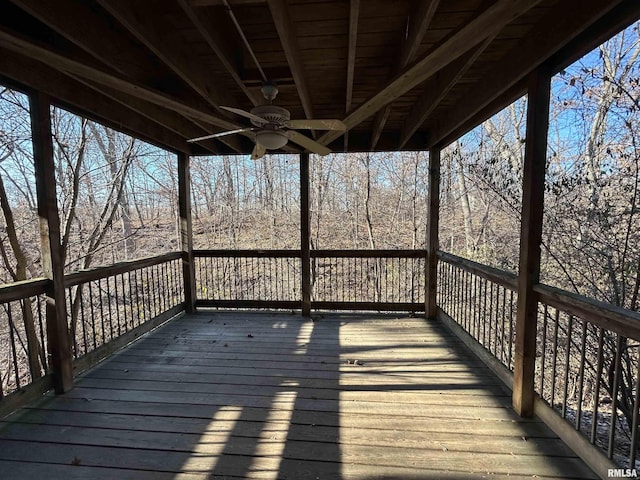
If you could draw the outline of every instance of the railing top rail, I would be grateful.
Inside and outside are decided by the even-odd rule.
[[[65,286],[69,287],[128,272],[182,258],[182,252],[171,252],[166,254],[134,260],[132,261],[120,262],[112,265],[79,271],[65,275]]]
[[[6,303],[27,298],[45,293],[46,286],[49,280],[46,278],[38,278],[2,285],[0,285],[0,303]]]
[[[313,258],[333,257],[336,258],[381,258],[425,258],[427,254],[426,250],[412,249],[368,249],[334,250],[322,249],[320,250],[311,250],[310,255]]]
[[[319,250],[311,250],[310,255],[313,258],[333,257],[352,258],[422,258],[426,257],[426,250],[396,249],[351,249],[347,250],[337,249],[321,249]],[[240,250],[222,249],[200,249],[193,252],[195,257],[216,257],[239,258],[273,258],[286,257],[301,258],[301,250],[254,250],[244,249]]]
[[[589,298],[551,286],[539,284],[532,288],[539,295],[539,301],[590,322],[595,325],[633,339],[640,341],[640,313],[604,302]]]
[[[247,249],[198,249],[193,251],[194,257],[207,258],[213,257],[228,258],[301,258],[301,250],[289,249],[262,250],[260,249],[255,250]]]
[[[458,267],[462,269],[505,287],[516,292],[518,283],[518,277],[516,274],[478,263],[474,261],[467,259],[442,251],[438,251],[437,255],[440,260],[444,262]]]

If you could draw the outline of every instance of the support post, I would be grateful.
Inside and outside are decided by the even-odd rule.
[[[426,289],[425,300],[425,314],[427,318],[436,318],[437,312],[437,304],[436,300],[437,292],[437,261],[439,220],[440,198],[440,174],[441,152],[440,147],[436,146],[429,150],[429,199],[427,225],[427,247],[426,270],[426,278],[425,285]]]
[[[71,346],[67,321],[64,278],[64,253],[62,249],[60,233],[60,222],[57,204],[55,172],[53,153],[50,110],[51,106],[49,97],[39,92],[30,95],[30,109],[36,188],[41,242],[41,256],[44,276],[49,279],[46,288],[46,325],[49,360],[49,368],[53,375],[55,393],[63,393],[73,389],[73,371]]]
[[[196,293],[195,280],[195,271],[193,249],[193,237],[192,226],[190,182],[190,159],[189,155],[183,152],[178,152],[178,194],[180,221],[180,227],[184,292],[185,308],[188,313],[195,312]]]
[[[532,416],[534,408],[534,385],[538,299],[533,287],[539,283],[543,216],[544,206],[544,193],[549,115],[550,85],[551,75],[545,67],[539,67],[529,77],[528,98],[527,127],[523,179],[523,190],[520,241],[520,250],[515,348],[513,395],[512,401],[515,411],[522,416]]]
[[[309,318],[311,314],[311,269],[310,246],[310,195],[309,188],[310,180],[309,157],[309,153],[300,153],[300,203],[301,255],[302,307],[302,315]]]

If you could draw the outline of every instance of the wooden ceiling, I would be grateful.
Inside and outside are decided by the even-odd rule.
[[[245,119],[218,109],[219,105],[248,109],[265,102],[260,92],[262,74],[279,85],[280,92],[273,104],[290,109],[292,118],[335,118],[343,120],[349,132],[304,132],[335,151],[360,151],[422,149],[453,139],[525,92],[527,74],[543,63],[558,70],[640,17],[640,2],[634,0],[166,0],[0,0],[0,82],[14,87],[44,91],[58,104],[169,149],[194,153],[251,153],[252,139],[238,134],[190,145],[186,139],[249,125]],[[289,142],[284,151],[302,151],[295,143]]]

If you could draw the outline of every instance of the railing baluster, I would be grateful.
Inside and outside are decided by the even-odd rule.
[[[573,322],[573,317],[571,314],[568,319],[567,330],[566,338],[567,338],[566,352],[564,369],[564,377],[563,396],[562,417],[566,419],[567,408],[569,380],[570,358],[571,345],[571,341]]]
[[[616,345],[614,369],[614,379],[612,392],[611,416],[607,454],[608,458],[612,459],[615,445],[615,435],[617,419],[618,400],[618,396],[621,372],[622,345],[623,341],[623,336],[617,333],[616,338]]]
[[[587,322],[583,320],[582,323],[583,327],[582,332],[581,353],[579,373],[578,388],[578,398],[576,418],[576,430],[580,430],[581,426],[584,380],[585,367],[586,353],[586,344],[588,331],[587,328]]]
[[[113,279],[114,287],[114,296],[113,296],[115,303],[116,317],[116,321],[118,337],[122,335],[122,329],[120,313],[120,305],[118,287],[118,277],[114,275]]]
[[[595,392],[593,400],[592,420],[592,424],[590,440],[592,444],[596,444],[596,440],[598,421],[598,417],[599,397],[604,361],[604,337],[605,333],[604,329],[600,326],[598,338],[597,362],[595,384]]]
[[[19,370],[17,354],[15,334],[15,326],[13,320],[12,310],[11,303],[8,303],[7,310],[6,309],[7,314],[9,331],[11,350],[12,359],[13,363],[13,367],[16,389],[17,390],[21,388],[21,384]]]
[[[629,464],[633,469],[636,464],[638,433],[638,428],[640,401],[640,348],[636,347],[636,361],[637,363],[636,374],[635,393],[633,405],[631,439],[629,450]]]
[[[88,341],[86,329],[86,323],[84,309],[83,288],[82,284],[77,287],[76,292],[77,300],[79,303],[80,313],[80,317],[83,339],[83,349],[84,349],[83,353],[87,354],[88,348]]]
[[[76,325],[73,319],[73,314],[71,318],[70,333],[72,337],[73,345],[73,353],[75,359],[79,356],[78,349],[76,329]],[[69,312],[73,312],[73,305],[72,288],[69,288],[68,291]]]
[[[545,380],[546,366],[545,364],[546,360],[547,344],[546,346],[547,336],[547,326],[548,322],[547,318],[548,312],[548,306],[545,304],[543,308],[543,317],[542,340],[542,346],[541,344],[542,352],[541,359],[540,380],[539,393],[541,398],[544,399],[544,390]]]
[[[555,407],[555,395],[557,379],[556,375],[557,369],[558,344],[559,326],[559,318],[560,312],[557,308],[555,311],[554,324],[554,350],[552,370],[552,381],[551,404],[550,402],[551,407]]]

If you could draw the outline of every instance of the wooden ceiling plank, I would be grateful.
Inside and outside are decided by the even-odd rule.
[[[86,3],[67,0],[57,0],[54,9],[49,3],[38,0],[10,0],[16,5],[80,48],[107,66],[125,76],[141,79],[141,73],[150,71],[153,67],[152,62],[145,62],[145,58],[134,57],[128,42],[103,23],[89,7]]]
[[[425,91],[414,105],[405,120],[401,132],[399,148],[403,148],[409,139],[419,128],[438,105],[446,96],[453,87],[491,42],[496,37],[490,37],[484,41],[481,45],[456,60],[438,72],[428,84]]]
[[[201,20],[201,16],[193,9],[188,0],[178,0],[178,2],[187,16],[214,53],[216,54],[227,71],[238,87],[255,107],[260,104],[256,97],[245,85],[236,69],[232,60],[231,61],[232,53],[225,48],[225,44],[218,31],[214,28],[210,28]]]
[[[474,84],[448,113],[446,120],[441,119],[428,122],[423,126],[428,130],[430,146],[437,143],[474,117],[488,105],[523,79],[528,73],[541,64],[600,18],[620,4],[623,0],[612,0],[606,3],[599,0],[583,0],[578,10],[573,4],[559,5],[560,11],[555,9],[543,18],[534,29],[537,35],[527,35],[508,53],[500,61],[501,67],[492,71],[489,81]]]
[[[153,21],[153,17],[136,2],[128,0],[96,0],[106,10],[124,27],[187,84],[212,106],[217,109],[223,100],[222,96],[218,91],[211,77],[205,74],[204,70],[200,68],[199,63],[186,49],[182,48],[182,42],[173,40],[171,33],[161,29],[160,25]],[[235,103],[232,101],[226,100],[226,103]]]
[[[499,0],[488,8],[457,32],[446,40],[440,47],[428,54],[401,73],[371,98],[356,109],[343,120],[348,129],[353,128],[382,108],[426,80],[439,70],[477,45],[488,37],[497,33],[507,24],[540,2],[542,0]],[[328,132],[317,141],[326,145],[342,135],[342,132]]]
[[[0,46],[6,49],[47,64],[58,70],[77,75],[105,86],[171,110],[195,119],[209,123],[223,129],[233,129],[242,128],[243,126],[219,117],[199,106],[194,106],[182,100],[118,77],[95,67],[77,61],[42,45],[36,43],[0,26]]]
[[[307,81],[304,72],[302,58],[294,31],[294,26],[291,20],[286,0],[268,0],[268,5],[286,57],[296,85],[298,93],[306,118],[310,119],[314,119],[313,107]]]

